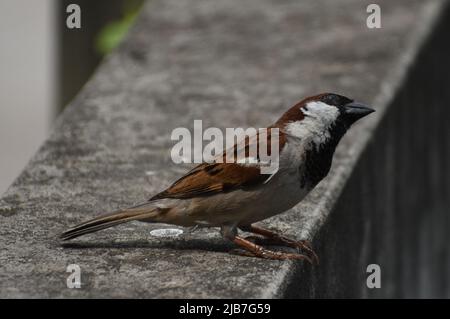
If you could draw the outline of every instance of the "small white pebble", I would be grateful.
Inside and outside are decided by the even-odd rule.
[[[157,237],[176,237],[182,234],[183,232],[183,230],[174,228],[167,228],[163,229],[157,229],[150,231],[150,235]]]

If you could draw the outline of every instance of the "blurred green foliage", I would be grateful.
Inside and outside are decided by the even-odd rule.
[[[100,31],[97,36],[95,40],[95,47],[98,53],[102,55],[106,55],[119,45],[119,44],[125,36],[132,25],[140,10],[142,6],[143,1],[139,0],[135,1],[126,2],[123,10],[124,12],[122,18],[111,22],[105,25]]]

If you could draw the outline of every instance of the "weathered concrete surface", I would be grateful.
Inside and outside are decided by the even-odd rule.
[[[342,206],[332,211],[366,143],[387,137],[372,133],[381,123],[399,87],[422,42],[433,29],[445,1],[378,1],[382,8],[382,30],[368,30],[365,25],[367,1],[230,0],[226,1],[194,0],[160,0],[147,3],[137,24],[121,47],[105,61],[97,73],[59,119],[50,138],[0,201],[0,297],[263,297],[300,296],[364,296],[365,266],[361,269],[362,250],[350,250],[361,235],[371,236],[371,232],[380,232],[378,224],[365,224],[361,219],[377,213],[376,208],[364,206],[362,215],[344,215]],[[64,248],[55,237],[67,227],[100,213],[141,201],[169,184],[186,169],[172,164],[169,154],[171,129],[182,126],[191,127],[194,119],[203,119],[205,126],[231,127],[242,126],[264,126],[274,120],[285,109],[304,96],[324,91],[340,92],[374,105],[378,112],[352,129],[339,147],[330,176],[304,201],[288,213],[265,221],[272,227],[296,238],[313,238],[322,260],[322,267],[313,270],[294,262],[269,261],[230,255],[225,252],[232,246],[222,240],[215,230],[201,230],[178,239],[159,240],[149,235],[150,230],[160,226],[132,223],[82,238]],[[81,289],[67,289],[65,267],[72,262],[81,266],[83,285]],[[358,167],[351,179],[357,181],[377,172],[371,167]],[[297,216],[300,210],[308,213],[304,219]],[[367,199],[371,188],[361,190]],[[340,245],[341,233],[347,246]],[[390,162],[379,153],[377,159]],[[371,242],[380,249],[381,242]],[[360,218],[356,224],[350,217]]]
[[[447,39],[450,29],[450,12],[448,8],[442,14],[431,36],[427,38],[412,65],[408,68],[401,86],[395,90],[395,96],[373,133],[372,141],[367,145],[333,210],[316,236],[316,241],[323,255],[332,257],[327,264],[311,276],[307,273],[302,277],[311,281],[304,290],[293,291],[294,295],[308,296],[335,297],[450,298],[450,199],[450,110],[448,106],[450,99],[450,65],[446,61],[450,53],[450,43]],[[382,271],[382,289],[366,289],[366,265],[378,263]]]

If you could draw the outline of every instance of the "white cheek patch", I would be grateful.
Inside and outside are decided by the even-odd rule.
[[[305,107],[301,108],[301,110],[305,115],[305,117],[312,117],[325,126],[328,126],[335,122],[335,121],[339,115],[339,111],[337,107],[318,101],[317,101],[307,103]]]
[[[337,107],[321,102],[314,101],[307,103],[305,107],[303,107],[299,110],[305,115],[304,119],[300,121],[290,123],[285,127],[288,134],[294,137],[302,139],[306,142],[313,141],[317,147],[326,142],[330,137],[329,129],[339,116],[339,111]]]

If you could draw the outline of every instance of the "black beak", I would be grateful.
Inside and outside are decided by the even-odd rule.
[[[355,122],[359,119],[373,112],[375,112],[375,110],[361,103],[357,102],[352,102],[350,103],[349,103],[344,106],[344,111],[345,117],[350,123],[348,124],[351,124]]]

